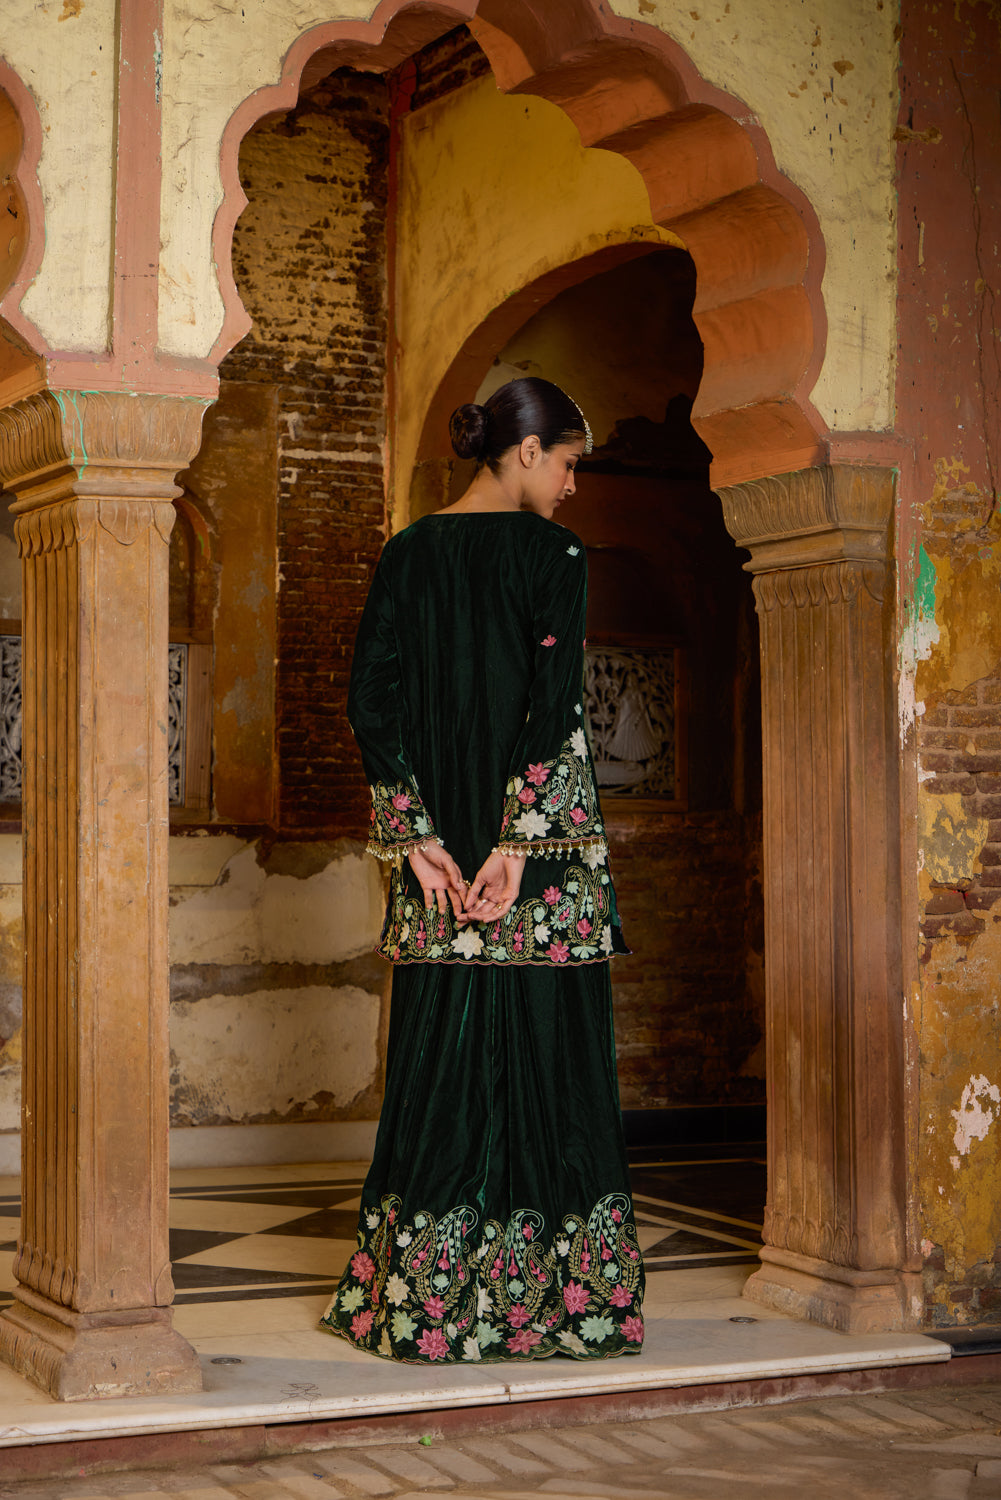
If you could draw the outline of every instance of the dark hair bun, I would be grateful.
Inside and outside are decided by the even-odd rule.
[[[482,405],[474,404],[465,404],[455,410],[450,419],[449,428],[452,446],[459,458],[481,460],[485,451],[488,420],[488,413]]]

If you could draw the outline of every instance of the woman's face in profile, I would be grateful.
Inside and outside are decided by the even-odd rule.
[[[582,437],[569,443],[558,443],[548,450],[540,450],[534,462],[525,475],[523,507],[549,520],[562,501],[575,493],[574,469],[584,451],[585,441]]]

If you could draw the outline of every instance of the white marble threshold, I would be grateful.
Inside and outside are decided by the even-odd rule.
[[[541,1400],[948,1361],[951,1352],[945,1343],[916,1334],[844,1335],[790,1319],[743,1300],[739,1293],[751,1266],[662,1272],[650,1276],[646,1305],[647,1337],[642,1354],[589,1364],[560,1358],[535,1363],[428,1367],[396,1365],[356,1350],[316,1327],[325,1299],[314,1295],[186,1305],[175,1308],[175,1326],[197,1349],[203,1366],[205,1390],[197,1395],[74,1403],[56,1403],[10,1371],[0,1369],[0,1447],[278,1423],[361,1418],[387,1414],[530,1402]]]

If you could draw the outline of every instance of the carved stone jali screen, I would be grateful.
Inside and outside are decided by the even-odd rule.
[[[893,673],[893,578],[888,549],[894,494],[894,473],[872,467],[831,466],[736,486],[720,492],[726,524],[737,543],[748,549],[761,630],[769,1188],[761,1269],[747,1283],[746,1296],[848,1332],[907,1327],[920,1317],[919,1283],[905,1234],[905,1121],[899,846],[899,768]]]
[[[586,653],[584,706],[598,782],[604,796],[657,799],[667,805],[681,805],[686,793],[684,686],[684,659],[681,647],[631,644],[590,646]]]

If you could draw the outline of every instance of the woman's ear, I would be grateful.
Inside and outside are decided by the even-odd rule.
[[[521,461],[524,467],[531,467],[536,461],[542,450],[540,438],[533,433],[522,440],[519,451]]]

